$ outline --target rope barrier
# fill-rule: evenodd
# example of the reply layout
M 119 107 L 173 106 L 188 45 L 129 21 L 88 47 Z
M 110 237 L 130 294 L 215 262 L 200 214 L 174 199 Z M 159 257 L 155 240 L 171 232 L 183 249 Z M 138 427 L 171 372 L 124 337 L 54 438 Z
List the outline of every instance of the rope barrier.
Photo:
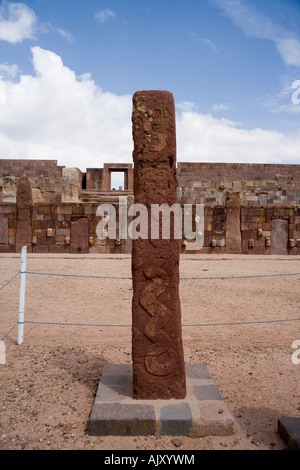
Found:
M 3 342 L 4 340 L 11 332 L 19 323 L 20 322 L 16 322 L 15 324 L 1 340 L 0 338 L 0 342 Z
M 75 323 L 53 322 L 27 321 L 21 322 L 18 321 L 8 332 L 0 341 L 1 342 L 10 334 L 17 325 L 24 324 L 54 325 L 59 326 L 69 326 L 92 327 L 117 327 L 124 328 L 131 327 L 131 324 L 89 324 Z M 296 321 L 300 321 L 300 318 L 295 318 L 291 319 L 285 319 L 269 320 L 257 321 L 235 322 L 211 323 L 186 324 L 182 324 L 182 327 L 198 327 L 221 326 L 229 326 L 242 325 L 270 323 L 274 323 Z
M 85 278 L 89 278 L 108 279 L 132 279 L 132 277 L 120 276 L 107 276 L 87 275 L 67 274 L 46 273 L 40 272 L 34 272 L 26 271 L 26 274 L 40 275 L 45 276 L 53 276 L 66 277 Z
M 0 291 L 3 289 L 11 282 L 19 275 L 21 271 L 18 271 L 13 277 L 0 288 Z
M 8 281 L 0 288 L 0 292 L 20 274 L 27 274 L 47 276 L 53 276 L 73 278 L 113 279 L 123 279 L 132 280 L 132 277 L 128 276 L 110 276 L 88 275 L 48 273 L 43 272 L 27 271 L 26 270 L 19 271 Z M 18 321 L 0 341 L 1 342 L 10 334 L 17 325 L 32 324 L 67 326 L 96 327 L 131 327 L 131 324 L 89 324 L 75 323 L 53 322 L 25 321 Z M 268 320 L 256 321 L 234 322 L 208 323 L 182 324 L 182 327 L 198 327 L 221 326 L 246 325 L 253 324 L 261 324 L 265 323 L 268 324 L 281 322 L 300 321 L 300 318 L 295 318 L 291 319 L 286 319 Z M 279 274 L 267 274 L 253 275 L 231 276 L 200 277 L 181 277 L 180 280 L 216 280 L 237 279 L 260 278 L 291 276 L 299 276 L 300 273 L 281 273 Z
M 182 327 L 196 327 L 217 326 L 227 326 L 238 325 L 255 324 L 270 323 L 285 322 L 296 321 L 300 321 L 300 318 L 294 318 L 292 319 L 286 319 L 266 320 L 256 321 L 234 322 L 212 323 L 185 324 L 182 324 Z M 68 326 L 72 326 L 93 327 L 131 327 L 131 324 L 90 324 L 74 323 L 52 322 L 29 321 L 25 321 L 21 324 L 38 324 L 45 325 Z
M 222 279 L 220 280 L 229 279 L 235 279 L 258 278 L 272 277 L 289 276 L 293 276 L 300 275 L 300 273 L 282 273 L 280 274 L 267 274 L 255 275 L 233 276 L 227 276 L 205 277 L 181 277 L 180 280 L 211 280 Z M 46 273 L 42 272 L 38 272 L 26 271 L 27 274 L 47 276 L 69 277 L 82 278 L 108 279 L 124 279 L 131 280 L 133 277 L 121 276 L 106 276 L 88 275 L 66 274 Z
M 191 324 L 187 324 L 181 325 L 184 327 L 196 327 L 217 326 L 227 326 L 240 325 L 255 324 L 270 323 L 285 322 L 296 321 L 300 321 L 300 318 L 294 318 L 292 319 L 287 319 L 267 320 L 255 321 L 235 322 L 214 323 L 207 323 Z
M 183 280 L 202 280 L 229 279 L 236 279 L 257 278 L 272 277 L 289 276 L 293 276 L 300 275 L 300 273 L 283 273 L 281 274 L 272 274 L 254 275 L 234 276 L 227 276 L 207 277 L 193 277 L 187 278 L 189 277 L 183 277 L 179 279 Z

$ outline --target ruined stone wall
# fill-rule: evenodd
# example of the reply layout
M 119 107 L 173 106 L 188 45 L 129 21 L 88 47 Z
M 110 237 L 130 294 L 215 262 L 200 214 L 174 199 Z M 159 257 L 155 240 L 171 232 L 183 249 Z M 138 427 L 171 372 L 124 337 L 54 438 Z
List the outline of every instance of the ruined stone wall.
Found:
M 300 254 L 300 165 L 269 165 L 194 163 L 179 163 L 177 173 L 179 201 L 182 205 L 186 203 L 204 203 L 205 210 L 204 246 L 200 253 L 286 254 L 295 255 Z M 129 253 L 131 249 L 130 241 L 120 240 L 97 240 L 96 227 L 100 218 L 96 216 L 97 207 L 103 202 L 115 203 L 120 195 L 128 195 L 131 191 L 115 192 L 103 191 L 102 180 L 103 173 L 101 169 L 88 169 L 86 183 L 92 194 L 82 191 L 82 173 L 76 168 L 58 167 L 56 161 L 34 160 L 0 160 L 0 252 L 18 252 L 26 234 L 28 250 L 37 253 L 79 253 L 96 252 Z M 30 209 L 26 208 L 26 221 L 22 220 L 17 204 L 17 185 L 25 173 L 31 186 L 32 195 Z M 107 186 L 109 182 L 109 171 L 120 169 L 128 172 L 128 188 L 132 186 L 132 165 L 107 165 L 102 169 L 106 171 Z M 191 253 L 182 246 L 182 252 Z M 31 225 L 31 238 L 28 229 L 28 225 Z M 78 234 L 82 230 L 82 238 Z
M 220 163 L 178 163 L 177 178 L 178 176 L 178 197 L 182 203 L 199 203 L 207 205 L 220 205 L 225 204 L 228 193 L 235 192 L 239 192 L 242 204 L 248 206 L 264 206 L 269 204 L 296 207 L 300 205 L 300 165 L 262 164 L 242 164 Z
M 17 219 L 17 215 L 16 204 L 9 203 L 3 204 L 0 203 L 0 252 L 16 252 L 16 237 Z
M 96 228 L 100 218 L 96 214 L 98 203 L 82 203 L 78 204 L 58 203 L 51 204 L 32 204 L 31 211 L 32 240 L 28 248 L 30 253 L 129 253 L 131 248 L 127 241 L 112 240 L 102 241 L 97 239 Z M 262 207 L 240 206 L 240 226 L 237 234 L 241 236 L 241 247 L 240 252 L 244 254 L 278 254 L 276 250 L 276 230 L 275 221 L 286 221 L 287 234 L 284 242 L 286 249 L 280 254 L 300 255 L 300 209 L 276 206 Z M 227 222 L 228 218 L 228 206 L 206 206 L 204 212 L 204 246 L 199 253 L 232 253 L 227 242 L 232 235 L 232 231 Z M 0 208 L 0 252 L 18 252 L 16 243 L 17 227 L 17 206 L 13 203 L 1 203 Z M 83 234 L 82 248 L 79 252 L 76 247 L 72 250 L 74 231 L 72 237 L 72 223 L 85 218 L 88 230 Z M 182 247 L 182 253 L 194 253 Z
M 97 224 L 102 218 L 96 215 L 98 204 L 82 203 L 78 204 L 58 203 L 46 204 L 33 204 L 30 209 L 31 219 L 31 242 L 27 244 L 28 253 L 75 253 L 79 254 L 90 253 L 121 253 L 122 247 L 118 240 L 99 240 L 96 233 Z M 2 203 L 0 206 L 0 252 L 20 252 L 20 247 L 17 242 L 17 232 L 18 214 L 17 205 L 13 203 Z
M 16 202 L 17 189 L 18 181 L 21 176 L 25 175 L 29 178 L 32 188 L 32 193 L 33 201 L 38 202 L 60 202 L 62 197 L 63 185 L 63 167 L 57 165 L 57 161 L 51 160 L 26 160 L 0 159 L 0 202 Z
M 234 232 L 239 232 L 241 239 L 241 246 L 240 253 L 244 254 L 269 255 L 273 254 L 300 255 L 300 208 L 292 208 L 275 206 L 263 207 L 240 206 L 240 227 Z M 228 226 L 228 207 L 224 206 L 206 206 L 204 210 L 205 217 L 204 224 L 204 246 L 200 253 L 216 254 L 221 253 L 232 253 L 233 251 L 228 244 L 228 240 L 232 233 L 230 226 Z M 183 248 L 181 252 L 186 252 Z

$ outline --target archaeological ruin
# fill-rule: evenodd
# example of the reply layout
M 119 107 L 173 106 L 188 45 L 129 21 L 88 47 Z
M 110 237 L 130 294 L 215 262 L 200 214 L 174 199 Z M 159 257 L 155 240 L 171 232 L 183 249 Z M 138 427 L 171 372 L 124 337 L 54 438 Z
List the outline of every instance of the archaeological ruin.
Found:
M 103 168 L 87 168 L 84 173 L 78 169 L 60 166 L 54 160 L 25 160 L 1 159 L 0 164 L 0 252 L 19 252 L 22 244 L 26 244 L 29 253 L 131 253 L 131 240 L 118 239 L 118 233 L 115 239 L 99 239 L 96 230 L 101 216 L 97 215 L 97 207 L 103 203 L 112 203 L 118 210 L 119 196 L 126 196 L 129 202 L 133 200 L 134 169 L 132 164 L 105 163 Z M 300 165 L 270 164 L 190 163 L 181 162 L 178 155 L 177 172 L 177 195 L 179 204 L 204 204 L 204 247 L 196 253 L 234 253 L 268 255 L 273 254 L 300 255 Z M 123 187 L 112 188 L 114 172 L 123 175 Z M 182 240 L 181 253 L 187 252 L 187 242 Z

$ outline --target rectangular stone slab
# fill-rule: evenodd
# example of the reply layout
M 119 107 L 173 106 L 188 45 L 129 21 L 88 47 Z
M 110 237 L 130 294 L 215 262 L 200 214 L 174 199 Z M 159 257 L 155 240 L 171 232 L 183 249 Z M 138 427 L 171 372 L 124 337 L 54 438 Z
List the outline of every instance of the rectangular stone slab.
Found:
M 148 435 L 162 435 L 200 437 L 211 435 L 229 435 L 234 433 L 234 420 L 226 408 L 225 404 L 205 364 L 195 364 L 185 365 L 187 392 L 185 399 L 154 399 L 150 400 L 146 399 L 138 400 L 133 398 L 133 369 L 131 364 L 105 364 L 88 424 L 88 431 L 90 435 L 98 436 L 111 435 L 127 436 Z

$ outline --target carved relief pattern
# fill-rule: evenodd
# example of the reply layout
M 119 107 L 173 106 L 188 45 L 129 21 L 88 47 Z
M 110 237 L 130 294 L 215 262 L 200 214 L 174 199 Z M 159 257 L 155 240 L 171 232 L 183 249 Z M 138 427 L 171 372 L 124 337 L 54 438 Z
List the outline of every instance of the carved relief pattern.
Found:
M 133 361 L 135 394 L 137 398 L 181 398 L 185 396 L 185 383 L 181 331 L 178 266 L 179 262 L 179 240 L 151 240 L 150 235 L 148 240 L 134 240 L 132 257 L 133 275 Z M 151 204 L 173 204 L 177 202 L 175 117 L 173 96 L 167 92 L 150 92 L 136 92 L 133 101 L 133 126 L 134 150 L 134 187 L 135 203 L 143 204 L 148 208 L 149 220 L 149 236 L 151 227 L 150 210 Z M 173 228 L 171 222 L 171 234 Z
M 145 360 L 145 366 L 148 372 L 155 375 L 162 376 L 170 374 L 175 369 L 178 357 L 178 354 L 172 346 L 172 341 L 169 335 L 164 331 L 164 327 L 171 318 L 171 313 L 169 308 L 158 299 L 167 289 L 169 284 L 168 275 L 160 266 L 155 267 L 149 266 L 144 269 L 144 274 L 151 282 L 142 292 L 140 298 L 140 303 L 153 318 L 147 324 L 144 330 L 145 335 L 153 342 L 146 351 Z M 164 357 L 164 362 L 159 360 Z M 169 294 L 167 299 L 170 300 Z

